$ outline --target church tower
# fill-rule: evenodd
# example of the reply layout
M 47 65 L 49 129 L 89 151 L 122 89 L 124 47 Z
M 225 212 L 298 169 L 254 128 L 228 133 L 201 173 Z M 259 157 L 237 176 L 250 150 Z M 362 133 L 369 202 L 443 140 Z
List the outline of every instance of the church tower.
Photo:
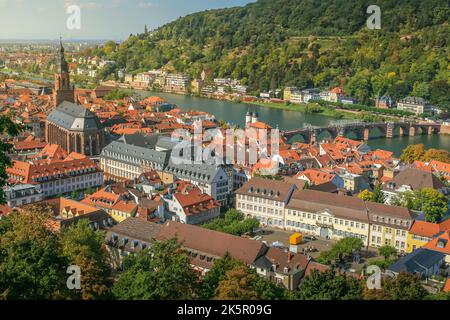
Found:
M 70 83 L 69 69 L 68 64 L 65 58 L 65 52 L 64 48 L 62 44 L 62 38 L 60 41 L 59 62 L 57 68 L 57 72 L 55 73 L 54 92 L 53 91 L 54 99 L 54 105 L 55 107 L 59 106 L 62 102 L 66 101 L 74 103 L 75 102 L 74 87 Z

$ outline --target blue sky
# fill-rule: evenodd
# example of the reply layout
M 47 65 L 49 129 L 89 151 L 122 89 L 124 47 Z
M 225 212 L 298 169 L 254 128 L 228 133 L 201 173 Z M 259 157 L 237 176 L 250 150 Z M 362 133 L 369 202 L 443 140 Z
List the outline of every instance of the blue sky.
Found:
M 209 9 L 239 6 L 244 5 L 255 0 L 0 0 L 0 40 L 11 39 L 58 39 L 60 32 L 65 39 L 111 39 L 118 40 L 127 38 L 130 33 L 142 32 L 146 24 L 151 29 L 190 13 Z M 69 30 L 66 25 L 67 20 L 69 16 L 66 12 L 66 8 L 71 5 L 78 5 L 81 9 L 81 30 Z

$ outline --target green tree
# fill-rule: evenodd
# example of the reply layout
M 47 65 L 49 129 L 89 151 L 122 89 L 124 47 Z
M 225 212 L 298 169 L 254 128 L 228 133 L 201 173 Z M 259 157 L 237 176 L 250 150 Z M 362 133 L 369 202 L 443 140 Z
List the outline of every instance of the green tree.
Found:
M 378 249 L 380 255 L 382 255 L 386 261 L 389 260 L 390 257 L 397 254 L 397 249 L 391 246 L 385 245 Z
M 104 233 L 99 231 L 94 231 L 90 226 L 90 221 L 83 219 L 76 224 L 62 231 L 61 236 L 61 241 L 63 249 L 63 254 L 68 258 L 72 265 L 79 266 L 81 271 L 81 290 L 73 292 L 76 299 L 92 300 L 108 297 L 112 282 L 109 255 L 104 242 Z
M 0 204 L 4 204 L 4 192 L 2 187 L 5 186 L 8 178 L 8 176 L 6 172 L 6 168 L 11 166 L 12 162 L 8 155 L 8 154 L 12 149 L 13 145 L 3 141 L 6 141 L 0 138 Z M 18 136 L 23 129 L 23 126 L 13 122 L 10 116 L 0 115 L 0 135 L 6 137 L 6 139 L 10 139 L 14 137 Z
M 232 259 L 228 253 L 224 257 L 215 261 L 213 266 L 203 279 L 200 292 L 203 299 L 210 299 L 214 297 L 218 286 L 220 282 L 226 279 L 226 274 L 238 266 L 243 266 L 244 264 L 238 260 Z
M 372 197 L 372 202 L 381 203 L 383 204 L 385 201 L 385 195 L 382 190 L 382 186 L 381 181 L 378 181 L 375 187 Z
M 298 300 L 362 300 L 363 286 L 360 280 L 340 274 L 336 274 L 335 270 L 328 270 L 324 272 L 321 272 L 317 270 L 313 270 L 311 274 L 303 279 L 295 296 Z
M 429 222 L 439 222 L 448 210 L 448 200 L 446 196 L 445 196 L 437 190 L 430 188 L 423 188 L 419 193 L 419 199 L 422 204 L 421 209 L 424 212 L 426 220 Z
M 389 277 L 382 279 L 382 288 L 377 290 L 365 288 L 363 296 L 367 300 L 422 300 L 428 298 L 429 294 L 423 287 L 420 282 L 420 280 L 417 275 L 410 273 L 400 272 L 395 279 Z
M 51 218 L 51 213 L 40 206 L 33 206 L 18 212 L 13 212 L 8 217 L 7 222 L 0 221 L 3 226 L 0 236 L 0 298 L 7 299 L 62 299 L 68 297 L 68 291 L 66 285 L 66 270 L 69 265 L 67 258 L 62 255 L 62 249 L 57 235 L 48 227 L 48 223 Z
M 230 209 L 227 213 L 226 211 L 224 218 L 215 219 L 211 222 L 204 224 L 202 227 L 209 229 L 240 236 L 245 233 L 253 231 L 255 228 L 259 227 L 259 221 L 254 218 L 245 218 L 243 213 L 235 209 Z
M 172 239 L 165 242 L 155 242 L 149 251 L 145 250 L 133 255 L 126 257 L 123 262 L 123 270 L 113 288 L 113 293 L 117 299 L 134 300 L 183 300 L 196 298 L 198 289 L 198 278 L 190 264 L 190 260 L 186 252 L 177 241 L 176 239 Z
M 353 254 L 353 253 L 362 249 L 364 245 L 361 239 L 349 237 L 340 240 L 334 244 L 331 250 L 323 251 L 319 254 L 318 261 L 325 264 L 330 264 L 334 261 L 343 261 L 347 257 Z

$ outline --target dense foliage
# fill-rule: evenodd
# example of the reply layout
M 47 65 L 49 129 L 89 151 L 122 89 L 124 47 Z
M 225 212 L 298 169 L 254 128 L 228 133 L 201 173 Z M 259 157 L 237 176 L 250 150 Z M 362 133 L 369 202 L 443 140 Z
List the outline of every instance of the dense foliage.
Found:
M 6 168 L 12 165 L 12 162 L 8 155 L 8 154 L 12 149 L 13 145 L 4 141 L 2 138 L 0 141 L 0 204 L 4 204 L 4 192 L 2 187 L 5 186 L 8 178 L 8 176 L 6 172 Z M 1 115 L 0 118 L 0 135 L 4 137 L 12 138 L 18 135 L 23 129 L 22 125 L 16 124 L 9 116 Z
M 123 271 L 113 288 L 113 294 L 117 299 L 134 300 L 177 300 L 192 299 L 197 296 L 196 292 L 198 289 L 197 276 L 191 267 L 189 258 L 186 251 L 182 249 L 176 239 L 172 239 L 166 242 L 156 242 L 149 250 L 145 250 L 135 255 L 127 256 L 123 263 Z
M 425 149 L 425 146 L 422 144 L 416 144 L 414 145 L 410 145 L 404 149 L 401 156 L 401 160 L 409 164 L 413 163 L 415 161 L 421 161 L 428 162 L 433 160 L 448 163 L 450 163 L 450 152 L 446 150 L 442 150 L 430 148 L 431 149 Z
M 203 225 L 203 227 L 209 229 L 227 233 L 239 236 L 252 231 L 259 226 L 259 221 L 254 218 L 245 218 L 243 213 L 234 209 L 232 209 L 227 212 L 223 218 L 216 219 L 209 223 Z
M 325 264 L 329 264 L 342 262 L 354 253 L 360 251 L 364 245 L 361 239 L 351 237 L 347 237 L 342 239 L 335 243 L 331 249 L 326 251 L 322 251 L 318 257 L 318 261 Z
M 426 221 L 431 222 L 440 222 L 446 213 L 448 209 L 448 198 L 437 190 L 430 188 L 425 188 L 421 190 L 410 191 L 404 192 L 400 195 L 393 199 L 393 205 L 406 207 L 411 210 L 423 211 Z
M 57 232 L 50 228 L 51 212 L 38 206 L 31 206 L 25 210 L 13 213 L 0 221 L 0 299 L 112 299 L 150 300 L 157 299 L 257 299 L 264 300 L 287 299 L 414 299 L 450 299 L 450 294 L 441 293 L 432 296 L 426 292 L 415 275 L 400 273 L 396 279 L 384 279 L 381 290 L 367 290 L 364 280 L 337 273 L 333 270 L 322 272 L 315 270 L 305 276 L 296 292 L 290 292 L 266 278 L 258 276 L 255 270 L 231 258 L 227 253 L 223 258 L 215 260 L 211 269 L 203 278 L 192 268 L 188 254 L 175 239 L 164 242 L 154 242 L 151 248 L 126 257 L 119 268 L 115 270 L 115 281 L 112 281 L 108 253 L 105 248 L 103 232 L 93 231 L 85 221 Z M 80 266 L 81 274 L 81 290 L 68 290 L 66 268 L 73 264 Z M 347 255 L 360 247 L 360 242 L 344 239 L 334 250 Z M 386 257 L 391 256 L 394 250 L 387 247 L 382 250 Z
M 164 67 L 168 70 L 188 73 L 197 78 L 203 69 L 211 76 L 239 78 L 253 90 L 265 90 L 294 85 L 300 87 L 327 87 L 343 85 L 347 93 L 357 98 L 361 104 L 371 104 L 376 95 L 387 93 L 396 100 L 409 94 L 429 99 L 431 103 L 444 108 L 450 109 L 448 57 L 448 23 L 450 11 L 446 0 L 260 0 L 243 7 L 213 10 L 192 14 L 165 25 L 154 31 L 132 36 L 117 48 L 111 45 L 96 49 L 92 53 L 115 60 L 118 64 L 108 72 L 125 67 L 129 73 Z M 367 6 L 375 4 L 381 7 L 381 30 L 370 30 L 366 28 Z

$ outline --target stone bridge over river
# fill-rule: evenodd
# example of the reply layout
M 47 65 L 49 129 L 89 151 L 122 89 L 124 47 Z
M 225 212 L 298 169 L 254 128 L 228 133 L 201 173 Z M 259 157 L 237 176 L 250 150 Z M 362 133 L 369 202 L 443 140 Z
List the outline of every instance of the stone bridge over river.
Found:
M 345 136 L 352 134 L 356 136 L 356 139 L 366 141 L 370 139 L 374 131 L 378 131 L 377 137 L 393 138 L 398 135 L 403 136 L 428 135 L 439 133 L 441 128 L 441 124 L 431 123 L 401 122 L 365 123 L 363 122 L 353 122 L 347 121 L 345 122 L 341 122 L 333 123 L 325 127 L 313 127 L 313 126 L 290 130 L 282 131 L 281 135 L 285 137 L 288 141 L 292 141 L 296 137 L 302 137 L 305 143 L 317 143 L 320 135 L 326 132 L 334 139 L 339 136 Z

